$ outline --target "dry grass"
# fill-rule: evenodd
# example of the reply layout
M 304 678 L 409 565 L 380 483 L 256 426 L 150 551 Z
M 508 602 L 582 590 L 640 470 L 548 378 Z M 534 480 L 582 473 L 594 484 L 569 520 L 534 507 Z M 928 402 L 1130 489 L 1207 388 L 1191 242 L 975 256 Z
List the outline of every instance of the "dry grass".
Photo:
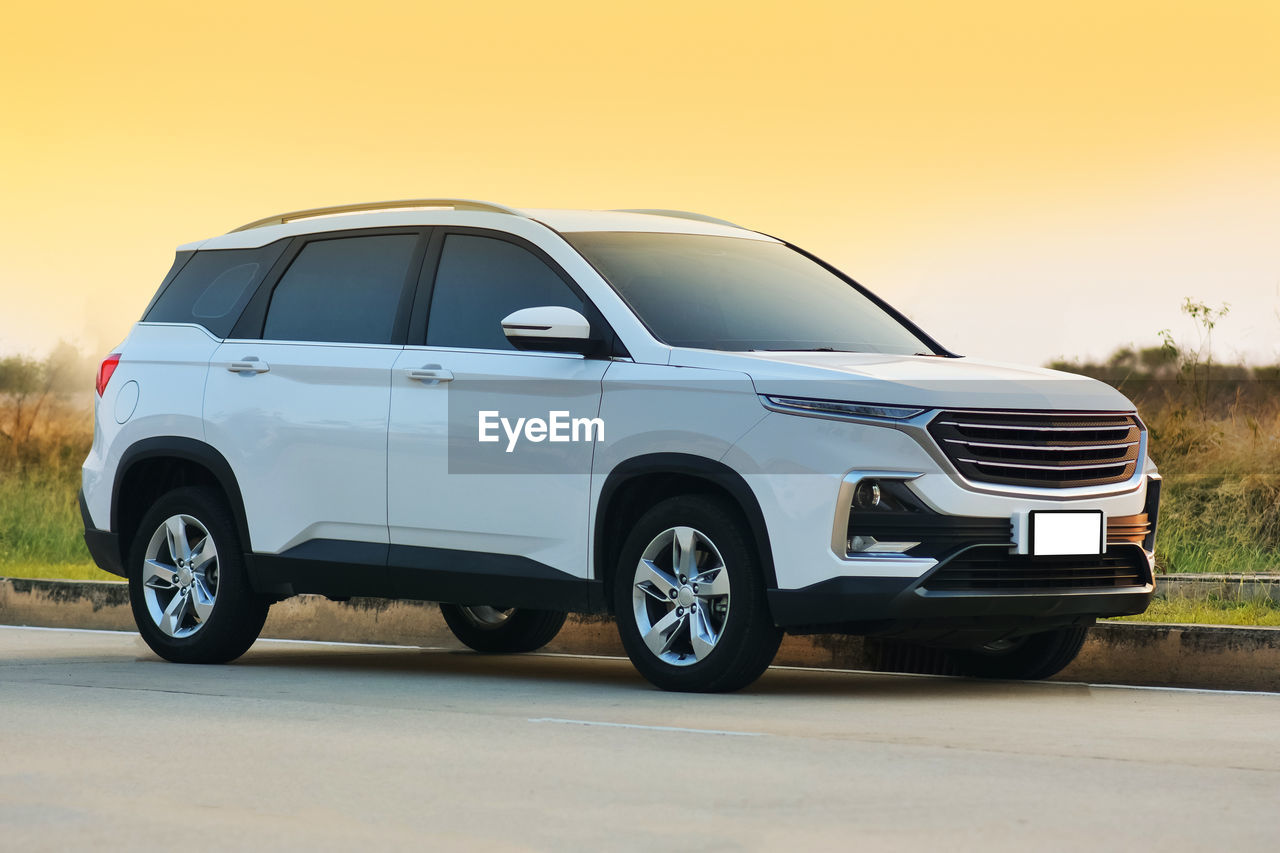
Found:
M 1157 556 L 1161 572 L 1260 572 L 1280 570 L 1280 413 L 1273 404 L 1266 411 L 1214 420 L 1181 406 L 1151 413 L 1146 418 L 1151 431 L 1152 454 L 1164 476 Z
M 45 401 L 35 422 L 12 429 L 16 417 L 11 407 L 0 409 L 0 423 L 11 427 L 0 439 L 0 575 L 15 575 L 18 570 L 29 572 L 33 566 L 48 567 L 48 571 L 82 571 L 91 561 L 84 545 L 77 499 L 81 466 L 92 440 L 92 416 L 83 399 L 59 398 Z

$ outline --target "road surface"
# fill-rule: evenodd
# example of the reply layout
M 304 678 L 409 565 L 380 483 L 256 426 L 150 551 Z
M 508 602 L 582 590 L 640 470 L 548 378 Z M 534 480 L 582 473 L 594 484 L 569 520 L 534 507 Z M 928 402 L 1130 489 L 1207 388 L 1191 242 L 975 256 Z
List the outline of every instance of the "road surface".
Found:
M 934 677 L 773 669 L 749 691 L 725 696 L 665 694 L 652 689 L 623 660 L 556 656 L 488 657 L 448 650 L 261 641 L 239 663 L 215 668 L 162 663 L 132 634 L 0 628 L 0 849 L 348 849 L 925 850 L 1275 850 L 1280 849 L 1280 695 L 1138 689 L 1043 683 L 991 683 Z

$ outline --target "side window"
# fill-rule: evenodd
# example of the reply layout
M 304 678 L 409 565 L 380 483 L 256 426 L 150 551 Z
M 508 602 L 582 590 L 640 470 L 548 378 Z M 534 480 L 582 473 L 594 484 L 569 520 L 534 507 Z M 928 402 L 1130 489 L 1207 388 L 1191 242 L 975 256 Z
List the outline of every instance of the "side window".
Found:
M 456 234 L 446 236 L 432 294 L 426 339 L 428 346 L 492 349 L 512 349 L 501 329 L 501 320 L 518 309 L 546 305 L 564 306 L 583 312 L 583 302 L 547 264 L 526 249 L 501 239 Z
M 196 252 L 158 296 L 143 319 L 152 322 L 194 323 L 203 326 L 216 336 L 222 338 L 228 335 L 245 306 L 271 267 L 281 255 L 288 241 L 282 240 L 257 249 L 213 250 Z
M 384 344 L 392 342 L 395 321 L 417 239 L 417 235 L 375 235 L 321 240 L 308 243 L 292 262 L 276 286 L 266 314 L 263 338 L 273 340 L 366 343 Z

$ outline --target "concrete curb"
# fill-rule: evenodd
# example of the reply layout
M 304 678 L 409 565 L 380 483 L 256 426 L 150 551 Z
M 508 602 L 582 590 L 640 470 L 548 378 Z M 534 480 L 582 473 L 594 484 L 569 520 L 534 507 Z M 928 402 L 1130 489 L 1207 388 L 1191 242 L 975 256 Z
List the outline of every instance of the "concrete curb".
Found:
M 1192 574 L 1156 575 L 1156 596 L 1163 598 L 1197 600 L 1216 599 L 1230 601 L 1268 601 L 1280 603 L 1280 574 Z
M 1280 629 L 1108 622 L 1095 625 L 1078 659 L 1054 680 L 1259 691 L 1280 691 Z M 339 603 L 316 596 L 297 596 L 274 605 L 263 632 L 263 637 L 460 648 L 433 603 L 361 598 Z M 0 624 L 133 631 L 134 626 L 125 583 L 0 578 Z M 944 657 L 935 652 L 872 639 L 836 635 L 786 636 L 775 665 L 948 674 Z M 624 655 L 611 617 L 572 615 L 547 652 L 602 655 Z

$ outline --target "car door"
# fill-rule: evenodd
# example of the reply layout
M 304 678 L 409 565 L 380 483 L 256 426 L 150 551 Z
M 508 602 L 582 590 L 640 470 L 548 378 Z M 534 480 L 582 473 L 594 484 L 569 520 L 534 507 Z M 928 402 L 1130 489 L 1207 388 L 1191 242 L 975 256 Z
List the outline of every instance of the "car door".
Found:
M 488 412 L 490 423 L 505 416 L 512 425 L 532 418 L 589 421 L 599 416 L 602 377 L 610 361 L 571 354 L 516 351 L 506 339 L 499 323 L 518 308 L 561 304 L 593 317 L 595 312 L 559 267 L 537 248 L 513 236 L 470 229 L 439 229 L 424 265 L 424 293 L 429 295 L 429 317 L 416 310 L 409 343 L 396 363 L 392 378 L 388 470 L 390 564 L 404 596 L 432 575 L 434 596 L 462 603 L 557 605 L 556 588 L 574 595 L 588 576 L 587 537 L 592 457 L 596 435 L 569 436 L 567 440 L 511 438 L 500 426 L 487 432 L 499 440 L 482 440 L 480 418 Z M 604 322 L 595 316 L 592 330 Z
M 316 235 L 298 242 L 276 286 L 255 296 L 235 332 L 243 336 L 226 340 L 214 354 L 204 394 L 206 439 L 228 459 L 240 485 L 254 552 L 282 557 L 254 559 L 262 577 L 288 591 L 385 593 L 385 559 L 388 541 L 386 507 L 386 439 L 392 368 L 400 352 L 426 236 L 424 228 Z

